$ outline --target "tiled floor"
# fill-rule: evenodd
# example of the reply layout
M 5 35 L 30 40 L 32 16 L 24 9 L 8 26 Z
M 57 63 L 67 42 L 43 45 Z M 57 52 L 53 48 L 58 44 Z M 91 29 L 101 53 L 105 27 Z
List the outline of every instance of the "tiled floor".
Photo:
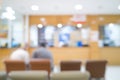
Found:
M 106 70 L 105 79 L 106 80 L 120 80 L 120 66 L 107 66 Z M 59 72 L 60 71 L 59 67 L 55 66 L 54 71 L 55 72 Z M 81 71 L 85 71 L 85 69 L 83 65 Z
M 120 66 L 107 66 L 105 78 L 107 80 L 120 80 Z

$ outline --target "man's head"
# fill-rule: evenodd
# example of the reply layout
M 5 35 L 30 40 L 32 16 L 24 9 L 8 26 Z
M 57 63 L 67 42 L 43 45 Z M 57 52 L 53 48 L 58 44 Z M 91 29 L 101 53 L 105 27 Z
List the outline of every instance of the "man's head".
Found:
M 25 50 L 27 50 L 29 48 L 29 44 L 27 43 L 26 43 L 20 47 L 23 48 Z
M 46 43 L 45 42 L 41 42 L 40 44 L 39 42 L 39 47 L 46 47 Z

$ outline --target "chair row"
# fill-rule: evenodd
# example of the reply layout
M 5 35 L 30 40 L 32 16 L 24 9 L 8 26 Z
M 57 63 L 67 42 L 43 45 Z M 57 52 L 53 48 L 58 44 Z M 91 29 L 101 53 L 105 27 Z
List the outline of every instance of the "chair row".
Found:
M 85 72 L 75 71 L 64 71 L 56 73 L 51 72 L 53 73 L 49 73 L 51 74 L 49 78 L 48 76 L 48 72 L 47 71 L 43 71 L 39 70 L 41 71 L 13 71 L 9 72 L 8 76 L 5 78 L 7 79 L 3 78 L 5 79 L 0 79 L 1 80 L 89 80 L 90 74 L 89 72 Z
M 86 60 L 85 67 L 86 71 L 89 71 L 91 76 L 91 78 L 104 78 L 105 74 L 106 67 L 107 61 L 105 60 L 88 60 L 87 62 Z M 51 70 L 50 65 L 50 61 L 46 59 L 33 59 L 35 60 L 30 60 L 30 70 L 44 70 L 48 71 L 48 74 L 50 74 Z M 26 70 L 26 66 L 24 62 L 25 61 L 17 60 L 6 60 L 5 63 L 7 73 L 9 73 L 11 71 L 22 70 Z M 60 64 L 60 70 L 63 71 L 76 71 L 76 70 L 80 71 L 82 63 L 82 61 L 61 61 Z
M 98 79 L 103 78 L 104 80 L 105 76 L 106 66 L 108 62 L 107 60 L 87 60 L 85 63 L 85 70 L 90 72 L 90 76 L 91 74 L 90 78 L 92 79 L 93 78 Z M 60 70 L 63 71 L 67 71 L 72 70 L 73 71 L 77 70 L 81 70 L 82 61 L 61 61 L 60 64 Z
M 5 60 L 4 62 L 7 74 L 8 73 L 12 71 L 14 71 L 18 70 L 16 71 L 20 70 L 18 71 L 25 70 L 44 70 L 48 71 L 49 74 L 51 71 L 50 64 L 50 60 L 46 59 L 34 59 L 30 60 L 30 63 L 28 64 L 24 64 L 26 63 L 22 60 L 13 60 L 7 59 L 9 60 Z

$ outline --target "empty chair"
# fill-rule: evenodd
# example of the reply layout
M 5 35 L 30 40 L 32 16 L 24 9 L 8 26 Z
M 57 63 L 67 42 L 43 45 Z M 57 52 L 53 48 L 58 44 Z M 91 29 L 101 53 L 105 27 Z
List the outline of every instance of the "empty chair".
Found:
M 80 61 L 61 61 L 60 63 L 60 67 L 61 71 L 66 71 L 79 70 L 80 72 L 81 67 L 81 63 L 83 62 Z
M 8 73 L 11 71 L 15 71 L 18 70 L 16 71 L 21 70 L 26 70 L 26 66 L 23 60 L 5 60 L 4 62 L 7 74 Z
M 86 61 L 86 70 L 90 72 L 91 78 L 90 79 L 94 78 L 97 79 L 103 78 L 104 80 L 106 67 L 107 61 L 105 60 L 88 60 L 90 61 Z
M 48 75 L 47 71 L 14 71 L 10 72 L 8 76 L 9 76 L 10 80 L 48 80 Z
M 85 72 L 75 71 L 61 71 L 63 72 L 55 73 L 51 73 L 51 80 L 89 80 L 90 75 L 89 72 Z
M 50 64 L 50 60 L 48 59 L 32 59 L 31 61 L 30 59 L 30 64 L 31 70 L 44 70 L 48 71 L 48 74 L 50 74 L 51 70 Z

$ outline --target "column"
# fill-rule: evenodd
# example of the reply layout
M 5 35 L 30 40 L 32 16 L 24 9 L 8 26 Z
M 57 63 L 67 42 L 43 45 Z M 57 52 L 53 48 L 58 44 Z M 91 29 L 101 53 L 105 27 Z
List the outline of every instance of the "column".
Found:
M 98 29 L 99 31 L 99 26 L 97 21 L 97 17 L 94 17 L 94 21 L 93 18 L 90 23 L 91 30 L 90 41 L 90 57 L 89 55 L 90 59 L 100 59 L 100 52 L 99 49 L 100 51 L 98 43 L 99 38 L 99 34 L 98 36 L 99 32 Z
M 29 15 L 25 15 L 25 26 L 24 30 L 25 28 L 24 33 L 24 43 L 29 43 Z

